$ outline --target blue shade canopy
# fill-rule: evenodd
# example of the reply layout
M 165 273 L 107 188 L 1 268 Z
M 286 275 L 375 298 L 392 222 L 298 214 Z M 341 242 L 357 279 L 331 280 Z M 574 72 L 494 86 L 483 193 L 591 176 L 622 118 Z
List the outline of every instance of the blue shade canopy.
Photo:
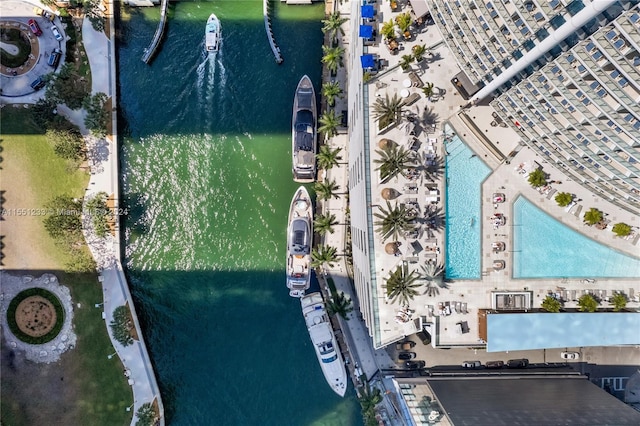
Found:
M 368 39 L 372 37 L 373 33 L 373 27 L 368 25 L 360 25 L 359 30 L 359 36 L 363 38 L 367 38 Z
M 361 58 L 361 62 L 363 69 L 370 68 L 374 68 L 375 64 L 374 61 L 374 57 L 371 53 L 366 55 L 362 55 Z
M 361 14 L 363 18 L 373 18 L 374 16 L 374 9 L 372 5 L 365 5 L 361 6 Z

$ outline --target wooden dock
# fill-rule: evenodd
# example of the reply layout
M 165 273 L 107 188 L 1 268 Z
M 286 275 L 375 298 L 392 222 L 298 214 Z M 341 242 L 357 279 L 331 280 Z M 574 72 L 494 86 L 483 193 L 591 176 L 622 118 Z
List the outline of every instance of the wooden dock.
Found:
M 265 28 L 270 46 L 276 61 L 280 65 L 283 61 L 283 59 L 279 48 L 275 40 L 271 26 L 271 20 L 269 16 L 269 0 L 263 0 L 263 13 Z
M 161 0 L 161 15 L 160 20 L 152 41 L 148 48 L 146 48 L 142 57 L 142 61 L 148 65 L 155 54 L 159 46 L 163 36 L 166 25 L 167 19 L 167 13 L 169 0 Z

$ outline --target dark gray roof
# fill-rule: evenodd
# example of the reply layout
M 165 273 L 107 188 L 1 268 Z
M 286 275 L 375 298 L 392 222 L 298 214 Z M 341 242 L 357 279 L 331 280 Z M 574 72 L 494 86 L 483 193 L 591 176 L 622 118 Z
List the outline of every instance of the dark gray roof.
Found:
M 640 413 L 598 387 L 584 378 L 521 378 L 463 379 L 428 380 L 436 398 L 455 426 L 466 425 L 516 426 L 587 425 L 619 425 L 640 425 Z

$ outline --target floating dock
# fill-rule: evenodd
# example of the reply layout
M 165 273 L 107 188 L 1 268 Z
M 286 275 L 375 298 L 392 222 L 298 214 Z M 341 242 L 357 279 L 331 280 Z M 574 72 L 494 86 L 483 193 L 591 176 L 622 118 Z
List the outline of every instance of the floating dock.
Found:
M 159 46 L 165 30 L 167 20 L 168 0 L 161 0 L 161 15 L 160 20 L 152 41 L 148 48 L 146 48 L 142 57 L 142 61 L 148 65 L 155 54 Z
M 275 59 L 278 64 L 282 64 L 283 60 L 280 50 L 275 41 L 271 26 L 271 21 L 269 15 L 269 0 L 263 0 L 263 13 L 265 28 L 270 46 L 275 58 Z

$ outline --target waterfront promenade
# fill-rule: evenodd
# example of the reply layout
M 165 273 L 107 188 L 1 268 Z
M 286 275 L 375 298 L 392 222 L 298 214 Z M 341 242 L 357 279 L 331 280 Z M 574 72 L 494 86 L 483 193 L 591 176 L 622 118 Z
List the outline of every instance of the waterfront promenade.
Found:
M 85 233 L 88 245 L 99 266 L 104 298 L 102 306 L 105 324 L 117 354 L 122 362 L 134 395 L 134 400 L 130 410 L 135 413 L 140 406 L 146 403 L 151 403 L 157 405 L 160 418 L 159 425 L 165 424 L 163 405 L 153 369 L 144 341 L 142 332 L 137 317 L 133 300 L 120 261 L 121 249 L 120 245 L 121 237 L 117 220 L 114 236 L 103 239 L 98 239 Z M 119 190 L 117 117 L 115 113 L 111 116 L 112 134 L 103 139 L 97 139 L 90 136 L 84 125 L 84 112 L 74 111 L 62 106 L 59 112 L 80 127 L 81 132 L 89 142 L 91 174 L 89 185 L 86 192 L 87 198 L 101 191 L 114 196 L 114 210 L 119 213 Z M 103 92 L 109 96 L 112 111 L 116 111 L 116 79 L 115 44 L 101 32 L 97 32 L 93 29 L 89 20 L 84 19 L 82 29 L 84 46 L 88 57 L 92 73 L 92 94 Z M 113 318 L 113 309 L 127 304 L 133 317 L 137 338 L 132 345 L 124 347 L 114 339 L 109 323 Z M 112 16 L 108 20 L 110 34 L 115 35 L 114 21 Z M 137 418 L 133 413 L 131 424 L 135 425 Z M 113 5 L 110 1 L 108 11 L 113 11 Z

